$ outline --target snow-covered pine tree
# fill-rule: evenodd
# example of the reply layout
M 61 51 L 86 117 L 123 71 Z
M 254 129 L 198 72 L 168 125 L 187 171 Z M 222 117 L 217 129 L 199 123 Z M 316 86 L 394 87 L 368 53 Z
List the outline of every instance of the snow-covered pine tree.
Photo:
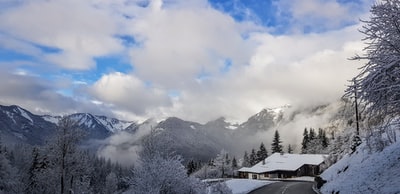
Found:
M 232 160 L 231 167 L 233 172 L 234 171 L 238 169 L 238 165 L 235 155 Z
M 252 166 L 258 163 L 256 152 L 254 148 L 251 150 L 250 157 L 249 155 L 250 166 Z
M 186 166 L 187 172 L 188 176 L 189 175 L 196 171 L 197 170 L 195 162 L 192 160 L 190 160 Z
M 319 128 L 318 133 L 318 138 L 321 143 L 322 149 L 326 149 L 328 146 L 328 138 L 327 138 L 325 130 L 324 130 L 321 128 Z
M 306 152 L 307 154 L 307 150 L 309 142 L 309 134 L 307 128 L 305 128 L 303 133 L 303 137 L 302 144 L 301 153 L 305 154 Z
M 104 193 L 116 193 L 116 192 L 118 188 L 118 179 L 117 175 L 113 172 L 111 172 L 106 176 L 106 180 L 105 184 L 106 192 Z
M 274 136 L 271 146 L 272 153 L 282 153 L 283 151 L 283 146 L 281 145 L 282 141 L 280 140 L 280 136 L 278 131 L 276 130 L 274 134 Z
M 288 144 L 287 151 L 288 154 L 292 154 L 293 153 L 293 149 L 291 145 L 292 144 Z
M 309 136 L 309 141 L 311 141 L 315 139 L 316 138 L 316 134 L 314 129 L 312 128 L 310 128 L 308 138 Z
M 268 152 L 263 143 L 263 141 L 260 145 L 259 149 L 256 154 L 257 158 L 257 162 L 262 161 L 266 158 L 268 157 Z
M 244 153 L 242 164 L 242 167 L 250 167 L 251 165 L 249 156 L 246 150 Z
M 10 160 L 7 157 L 7 150 L 6 148 L 2 146 L 1 141 L 0 144 L 0 193 L 19 193 L 19 182 L 19 178 L 17 174 L 17 169 L 16 169 L 10 164 Z
M 221 176 L 220 177 L 222 178 L 228 175 L 230 175 L 232 174 L 231 169 L 231 161 L 227 152 L 223 149 L 217 156 L 214 160 L 214 165 L 219 172 Z
M 40 153 L 40 149 L 38 147 L 34 147 L 32 150 L 32 154 L 31 155 L 32 159 L 28 170 L 28 174 L 25 191 L 28 193 L 36 194 L 40 194 L 45 192 L 46 181 L 43 173 L 48 166 L 48 162 L 46 158 L 46 156 L 42 156 Z

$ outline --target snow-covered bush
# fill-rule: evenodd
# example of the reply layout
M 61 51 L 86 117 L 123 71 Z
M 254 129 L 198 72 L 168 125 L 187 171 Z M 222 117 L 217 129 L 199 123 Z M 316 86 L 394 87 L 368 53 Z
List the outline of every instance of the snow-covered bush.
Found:
M 232 194 L 232 190 L 229 188 L 225 182 L 220 182 L 212 185 L 207 189 L 209 189 L 208 193 L 211 194 Z
M 216 168 L 218 167 L 207 165 L 202 166 L 198 171 L 194 172 L 191 176 L 204 180 L 202 179 L 208 179 L 221 178 L 221 174 L 219 169 Z
M 186 170 L 182 163 L 181 157 L 170 152 L 166 152 L 168 145 L 158 141 L 157 132 L 153 130 L 149 136 L 144 139 L 142 151 L 139 153 L 140 159 L 140 164 L 134 170 L 130 182 L 130 189 L 126 193 L 147 193 L 151 194 L 168 193 L 185 193 L 189 194 L 194 193 L 204 193 L 206 189 L 204 184 L 198 179 L 187 176 Z

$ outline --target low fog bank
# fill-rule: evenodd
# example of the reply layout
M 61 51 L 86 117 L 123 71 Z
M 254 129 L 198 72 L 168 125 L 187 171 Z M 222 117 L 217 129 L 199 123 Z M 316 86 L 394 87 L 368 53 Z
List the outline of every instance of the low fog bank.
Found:
M 98 153 L 99 156 L 108 159 L 113 162 L 118 163 L 125 166 L 130 166 L 135 164 L 138 160 L 138 153 L 140 152 L 141 148 L 142 139 L 150 133 L 152 128 L 158 124 L 154 120 L 150 119 L 141 124 L 134 132 L 130 132 L 122 131 L 113 135 L 105 140 L 104 144 L 99 148 Z
M 335 131 L 343 128 L 343 117 L 345 109 L 349 105 L 342 101 L 337 101 L 337 102 L 326 105 L 315 106 L 306 108 L 293 106 L 285 109 L 282 113 L 282 118 L 271 128 L 251 134 L 251 133 L 238 137 L 238 141 L 231 142 L 232 147 L 229 150 L 235 155 L 239 157 L 243 157 L 244 151 L 250 152 L 253 147 L 257 151 L 262 141 L 270 154 L 272 149 L 270 149 L 275 131 L 276 130 L 279 132 L 280 138 L 284 147 L 283 149 L 286 153 L 289 143 L 296 154 L 299 153 L 301 149 L 301 144 L 303 137 L 303 133 L 305 128 L 309 129 L 312 128 L 316 130 L 320 128 L 324 129 L 329 136 L 332 130 Z
M 303 136 L 303 132 L 305 128 L 313 128 L 315 129 L 322 128 L 326 130 L 327 134 L 330 134 L 331 130 L 337 130 L 342 126 L 345 107 L 349 105 L 342 101 L 333 103 L 309 108 L 287 107 L 281 112 L 280 118 L 271 128 L 254 132 L 249 131 L 245 133 L 238 133 L 241 128 L 234 130 L 224 128 L 216 129 L 187 129 L 190 130 L 204 130 L 203 134 L 207 135 L 216 142 L 216 145 L 220 145 L 219 149 L 224 149 L 238 158 L 242 158 L 245 151 L 250 152 L 253 147 L 257 151 L 262 141 L 270 154 L 270 148 L 275 130 L 279 132 L 284 150 L 287 151 L 287 146 L 290 144 L 295 153 L 299 153 L 301 148 L 301 144 Z M 127 166 L 135 164 L 138 159 L 138 153 L 141 149 L 141 139 L 150 133 L 151 129 L 158 125 L 155 120 L 150 120 L 140 125 L 135 131 L 129 132 L 121 132 L 114 135 L 107 139 L 105 144 L 98 150 L 98 155 L 119 163 Z M 173 144 L 179 144 L 178 140 L 174 140 Z M 196 152 L 196 150 L 185 150 L 188 152 Z M 200 142 L 188 142 L 195 144 Z M 210 154 L 210 158 L 216 157 Z M 202 140 L 200 138 L 193 141 Z

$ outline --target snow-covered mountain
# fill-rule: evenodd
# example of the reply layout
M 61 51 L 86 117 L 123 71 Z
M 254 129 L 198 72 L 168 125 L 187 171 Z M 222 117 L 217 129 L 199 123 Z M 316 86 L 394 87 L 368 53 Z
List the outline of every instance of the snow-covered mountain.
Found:
M 245 122 L 241 124 L 238 128 L 240 130 L 244 133 L 255 133 L 261 131 L 265 131 L 271 129 L 275 127 L 282 121 L 285 111 L 291 107 L 287 105 L 282 107 L 274 108 L 266 108 L 262 110 L 258 113 L 252 116 Z
M 134 126 L 138 124 L 132 121 L 127 121 L 119 120 L 115 118 L 111 118 L 104 116 L 93 115 L 88 113 L 75 113 L 67 116 L 71 118 L 71 119 L 75 121 L 82 127 L 90 129 L 101 128 L 105 128 L 108 132 L 113 133 L 114 133 L 125 130 L 128 127 L 132 125 Z M 47 121 L 52 123 L 57 124 L 61 118 L 60 116 L 55 116 L 45 115 L 41 117 Z
M 207 133 L 204 129 L 204 125 L 195 122 L 187 121 L 174 117 L 171 117 L 161 122 L 155 127 L 163 129 L 162 135 L 172 140 L 171 145 L 174 150 L 185 158 L 194 158 L 205 161 L 209 159 L 211 156 L 215 156 L 223 147 L 218 140 L 213 138 L 214 135 Z
M 36 115 L 16 105 L 8 106 L 0 106 L 0 132 L 4 141 L 15 143 L 19 142 L 33 144 L 42 144 L 47 137 L 53 133 L 56 128 L 58 121 L 63 117 L 59 116 L 41 115 Z M 136 122 L 124 121 L 113 118 L 109 118 L 105 116 L 99 116 L 86 113 L 77 113 L 67 116 L 78 123 L 80 128 L 87 132 L 87 139 L 104 139 L 117 132 L 125 130 L 128 127 L 136 126 Z
M 42 144 L 49 135 L 52 134 L 56 126 L 56 125 L 46 120 L 41 116 L 35 115 L 24 109 L 15 105 L 11 106 L 0 106 L 0 127 L 1 141 L 8 143 L 23 143 L 38 144 Z

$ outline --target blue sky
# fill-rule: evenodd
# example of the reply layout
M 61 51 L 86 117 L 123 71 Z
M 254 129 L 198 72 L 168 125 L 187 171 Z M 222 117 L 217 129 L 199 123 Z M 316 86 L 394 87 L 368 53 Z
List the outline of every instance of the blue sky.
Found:
M 38 114 L 66 114 L 74 112 L 88 112 L 132 120 L 142 120 L 150 117 L 161 118 L 176 116 L 195 121 L 204 122 L 223 116 L 232 121 L 241 121 L 265 107 L 275 107 L 290 103 L 294 105 L 310 105 L 335 101 L 340 97 L 347 80 L 356 74 L 360 62 L 346 60 L 362 50 L 361 35 L 357 30 L 360 26 L 359 19 L 367 19 L 372 1 L 312 0 L 247 0 L 164 0 L 146 1 L 142 0 L 92 1 L 67 0 L 53 1 L 38 0 L 28 1 L 15 1 L 7 0 L 0 2 L 0 79 L 0 104 L 18 104 Z

